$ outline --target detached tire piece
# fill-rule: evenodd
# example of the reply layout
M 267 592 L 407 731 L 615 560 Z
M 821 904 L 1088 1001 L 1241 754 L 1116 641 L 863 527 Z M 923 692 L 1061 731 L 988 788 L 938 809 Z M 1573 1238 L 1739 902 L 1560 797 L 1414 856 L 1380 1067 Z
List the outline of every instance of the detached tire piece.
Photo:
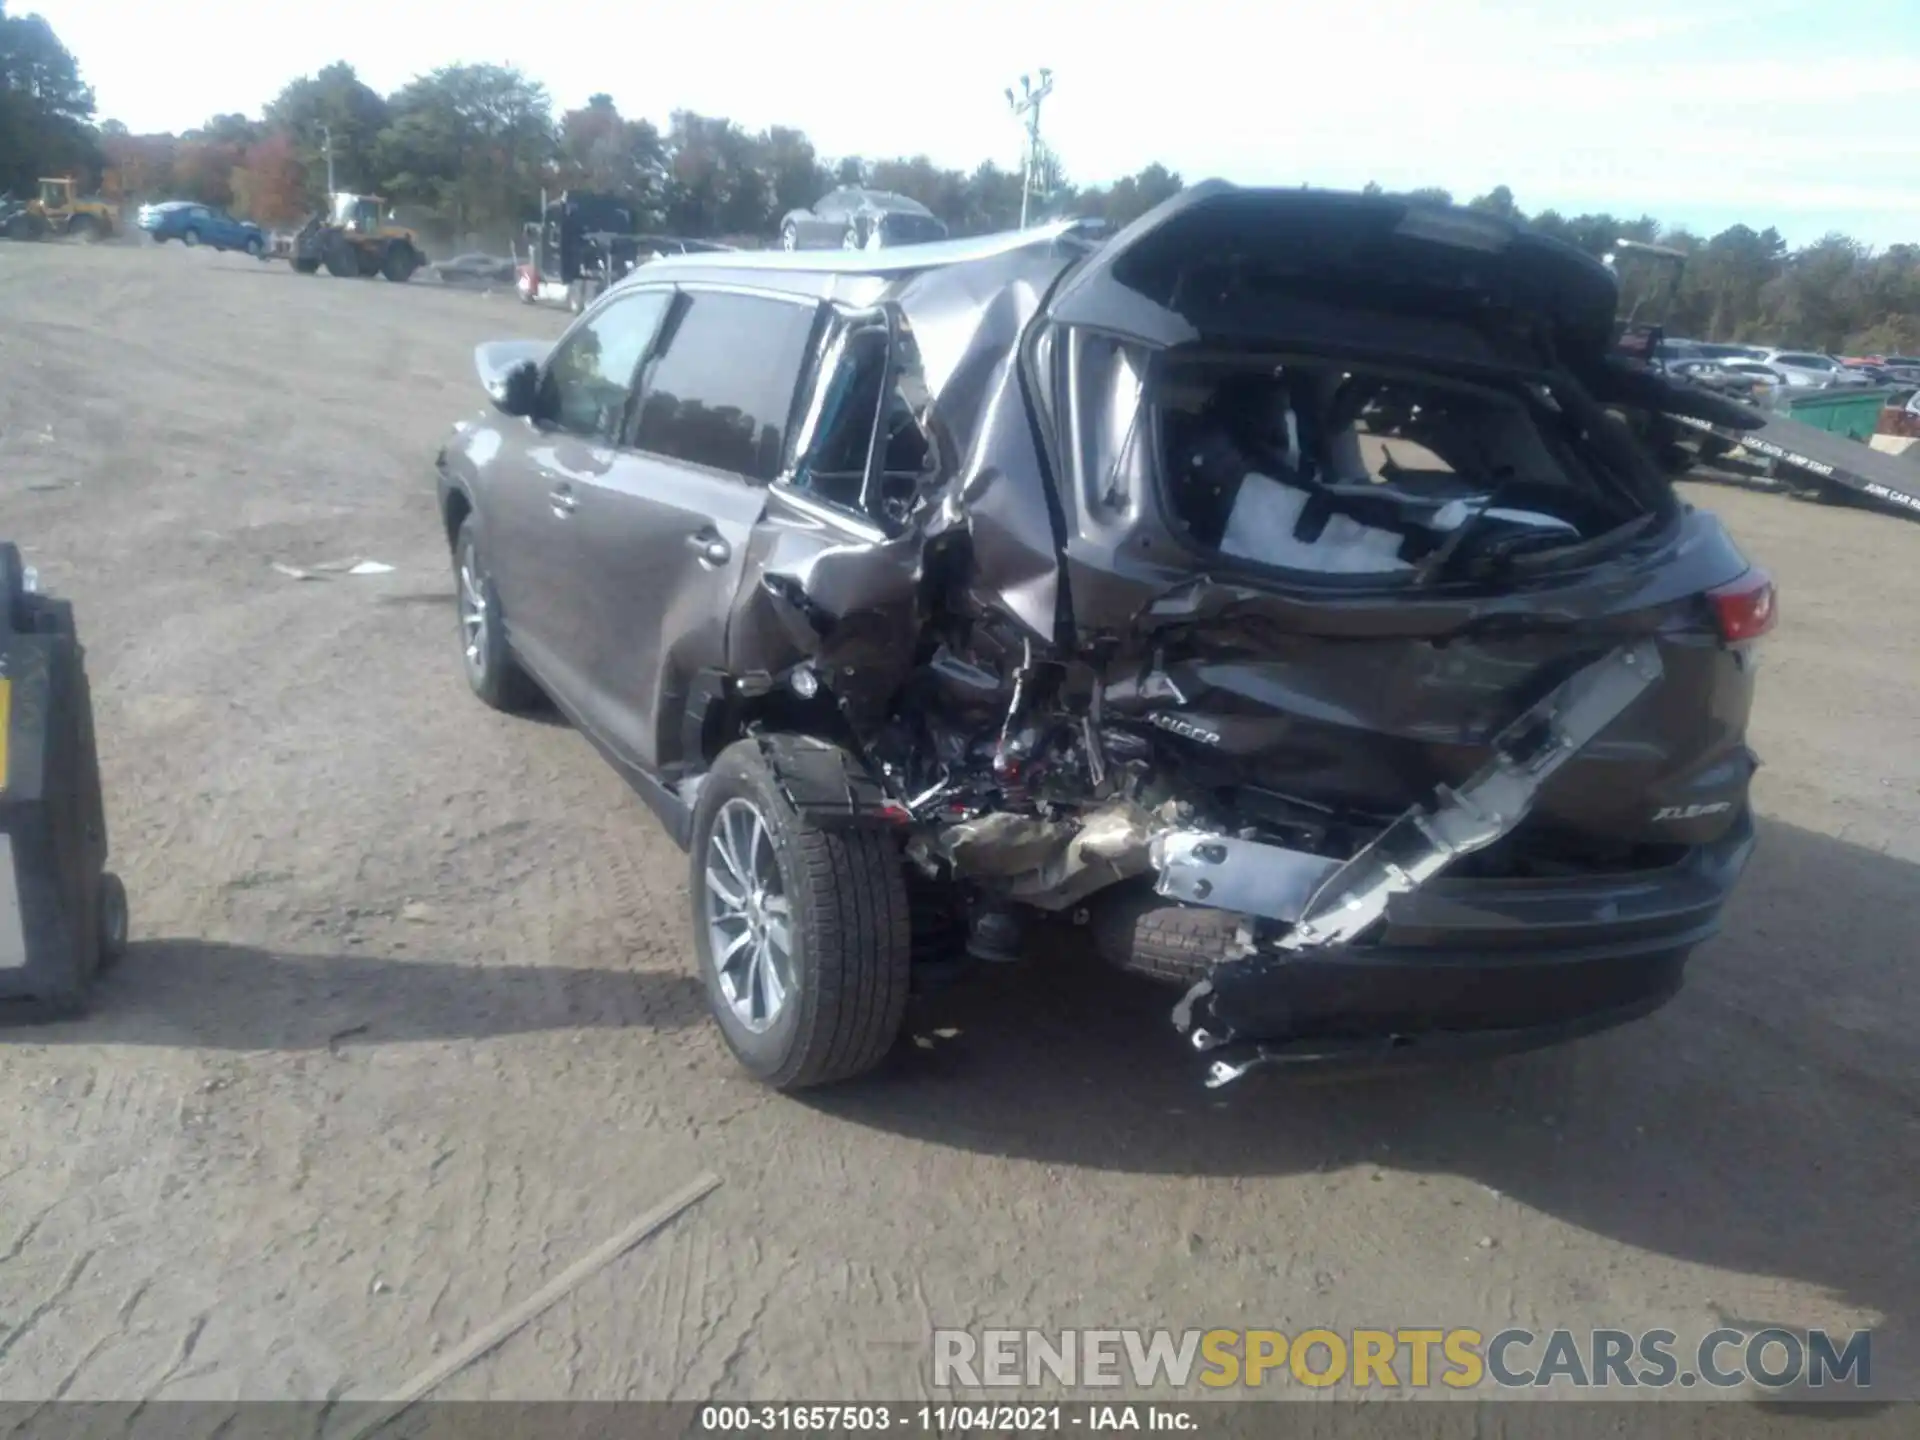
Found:
M 1229 955 L 1242 920 L 1231 912 L 1171 903 L 1149 890 L 1131 890 L 1109 897 L 1094 909 L 1090 926 L 1095 947 L 1104 960 L 1156 982 L 1188 987 L 1207 977 Z
M 0 1000 L 0 1019 L 61 1019 L 84 1011 L 94 976 L 126 946 L 126 899 L 123 887 L 105 871 L 108 843 L 88 680 L 70 602 L 24 591 L 17 548 L 0 544 L 0 589 L 6 604 L 0 623 L 0 669 L 6 693 L 0 716 L 7 729 L 7 788 L 0 792 Z
M 471 515 L 462 522 L 455 542 L 453 559 L 463 670 L 474 694 L 492 708 L 507 713 L 521 713 L 537 705 L 541 691 L 512 657 L 506 638 L 497 592 L 486 570 L 477 527 Z
M 695 947 L 711 1009 L 729 1048 L 747 1071 L 776 1089 L 791 1091 L 850 1079 L 877 1067 L 893 1046 L 903 1023 L 911 970 L 912 932 L 902 861 L 894 836 L 876 828 L 822 828 L 792 809 L 757 742 L 748 738 L 723 750 L 701 789 L 689 852 Z M 758 940 L 770 941 L 757 993 L 749 979 Z M 784 974 L 773 953 L 786 940 Z M 764 984 L 764 966 L 775 966 L 774 987 Z M 773 989 L 785 991 L 779 1004 L 768 1003 Z M 719 961 L 731 961 L 726 977 Z

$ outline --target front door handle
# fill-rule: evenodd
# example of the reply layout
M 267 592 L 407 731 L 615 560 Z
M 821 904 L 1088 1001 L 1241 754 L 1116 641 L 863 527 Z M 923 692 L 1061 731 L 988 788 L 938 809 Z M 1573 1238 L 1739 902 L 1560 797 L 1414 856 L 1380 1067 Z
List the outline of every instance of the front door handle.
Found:
M 731 558 L 731 547 L 727 541 L 712 530 L 703 530 L 689 535 L 686 540 L 687 547 L 694 551 L 703 565 L 716 568 L 725 565 Z
M 549 493 L 550 509 L 555 518 L 564 519 L 572 515 L 578 507 L 578 501 L 573 492 L 570 482 L 559 481 Z

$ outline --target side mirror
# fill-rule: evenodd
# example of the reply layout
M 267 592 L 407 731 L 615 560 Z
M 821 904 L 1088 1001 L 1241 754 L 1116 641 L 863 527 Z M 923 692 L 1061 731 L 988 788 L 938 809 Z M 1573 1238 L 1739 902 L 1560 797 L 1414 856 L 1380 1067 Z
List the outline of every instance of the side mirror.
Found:
M 533 360 L 523 360 L 502 372 L 486 386 L 490 398 L 497 409 L 510 416 L 533 416 L 536 405 L 540 374 L 538 365 Z

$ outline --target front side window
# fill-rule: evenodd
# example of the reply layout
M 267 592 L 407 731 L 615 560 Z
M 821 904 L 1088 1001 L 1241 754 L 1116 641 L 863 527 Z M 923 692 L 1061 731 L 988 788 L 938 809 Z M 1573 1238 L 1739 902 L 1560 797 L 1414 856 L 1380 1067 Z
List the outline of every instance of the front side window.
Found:
M 560 429 L 585 438 L 614 441 L 620 435 L 636 372 L 672 300 L 672 290 L 641 290 L 614 300 L 583 321 L 562 339 L 548 364 L 543 383 L 542 414 Z
M 817 306 L 733 293 L 699 292 L 686 296 L 645 376 L 632 441 L 642 451 L 734 474 L 758 482 L 769 482 L 780 472 L 798 379 L 815 325 Z

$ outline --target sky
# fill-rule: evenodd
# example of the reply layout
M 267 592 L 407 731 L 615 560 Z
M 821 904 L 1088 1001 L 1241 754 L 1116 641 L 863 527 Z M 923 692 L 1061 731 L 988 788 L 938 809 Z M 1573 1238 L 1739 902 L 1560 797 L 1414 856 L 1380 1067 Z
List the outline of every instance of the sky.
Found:
M 663 123 L 674 108 L 728 116 L 755 130 L 776 122 L 805 129 L 824 157 L 926 154 L 941 165 L 1017 164 L 1022 137 L 1002 92 L 1024 71 L 1050 66 L 1056 85 L 1042 112 L 1042 132 L 1076 183 L 1103 183 L 1158 159 L 1191 181 L 1216 176 L 1247 184 L 1446 186 L 1461 200 L 1505 182 L 1525 211 L 1644 213 L 1709 234 L 1734 222 L 1776 226 L 1795 245 L 1838 229 L 1877 246 L 1920 236 L 1920 0 L 1547 0 L 1182 0 L 1176 7 L 1067 0 L 970 0 L 969 4 L 860 0 L 794 5 L 772 0 L 568 0 L 550 10 L 518 0 L 327 0 L 324 23 L 293 22 L 257 0 L 9 0 L 13 14 L 38 10 L 52 23 L 96 90 L 100 113 L 137 131 L 186 129 L 219 112 L 256 113 L 288 80 L 342 58 L 383 93 L 443 64 L 509 63 L 545 85 L 560 110 L 604 90 L 625 113 Z

